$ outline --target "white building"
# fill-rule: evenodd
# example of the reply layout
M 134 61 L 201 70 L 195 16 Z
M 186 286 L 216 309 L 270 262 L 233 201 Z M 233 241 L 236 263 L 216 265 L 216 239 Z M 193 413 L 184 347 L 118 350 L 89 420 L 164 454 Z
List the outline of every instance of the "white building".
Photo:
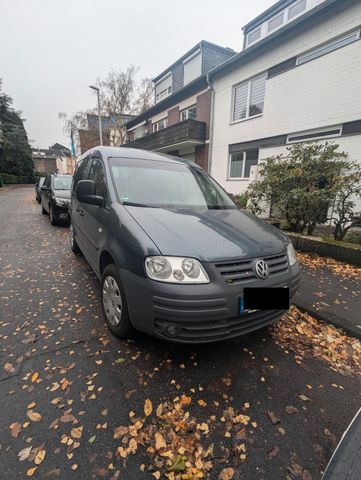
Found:
M 287 152 L 286 148 L 294 142 L 317 140 L 333 140 L 353 159 L 361 160 L 361 0 L 281 0 L 244 27 L 244 50 L 210 72 L 210 79 L 213 85 L 213 125 L 211 130 L 209 171 L 227 191 L 234 194 L 244 192 L 257 173 L 257 164 L 267 157 Z

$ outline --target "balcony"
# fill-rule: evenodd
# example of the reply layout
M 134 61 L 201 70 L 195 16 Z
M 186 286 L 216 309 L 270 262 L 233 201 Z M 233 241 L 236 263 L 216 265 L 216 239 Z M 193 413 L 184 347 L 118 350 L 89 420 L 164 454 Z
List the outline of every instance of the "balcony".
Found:
M 148 150 L 166 151 L 170 148 L 175 148 L 181 145 L 183 146 L 192 145 L 194 146 L 204 144 L 206 139 L 206 123 L 191 119 L 193 120 L 186 120 L 140 138 L 126 144 L 126 147 L 143 149 Z

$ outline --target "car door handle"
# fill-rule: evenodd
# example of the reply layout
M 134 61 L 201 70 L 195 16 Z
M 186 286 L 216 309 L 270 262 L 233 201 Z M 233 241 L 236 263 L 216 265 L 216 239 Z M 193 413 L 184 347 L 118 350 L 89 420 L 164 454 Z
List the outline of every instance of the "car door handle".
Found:
M 79 207 L 77 207 L 76 210 L 79 214 L 80 216 L 84 216 L 84 211 Z

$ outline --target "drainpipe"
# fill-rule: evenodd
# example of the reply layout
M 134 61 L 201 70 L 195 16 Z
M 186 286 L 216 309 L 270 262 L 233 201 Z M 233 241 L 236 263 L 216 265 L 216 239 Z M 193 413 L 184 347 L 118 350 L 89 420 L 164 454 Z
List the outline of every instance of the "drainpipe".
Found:
M 211 81 L 208 72 L 206 78 L 207 79 L 207 83 L 211 91 L 211 107 L 209 125 L 209 133 L 208 154 L 208 173 L 211 174 L 212 161 L 213 145 L 214 117 L 214 98 L 215 94 L 212 82 Z

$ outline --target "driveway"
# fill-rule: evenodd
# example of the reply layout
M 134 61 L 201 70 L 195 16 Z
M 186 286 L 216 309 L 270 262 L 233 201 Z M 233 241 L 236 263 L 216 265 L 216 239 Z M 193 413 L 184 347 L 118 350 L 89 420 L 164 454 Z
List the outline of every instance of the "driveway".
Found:
M 47 216 L 42 215 L 32 188 L 24 187 L 0 193 L 0 461 L 2 478 L 117 479 L 189 479 L 204 478 L 268 480 L 291 479 L 319 479 L 341 435 L 360 406 L 361 395 L 359 343 L 295 311 L 271 330 L 215 345 L 185 347 L 165 343 L 139 334 L 134 341 L 121 341 L 108 334 L 103 321 L 99 301 L 97 280 L 81 255 L 75 256 L 69 250 L 67 226 L 52 227 Z

